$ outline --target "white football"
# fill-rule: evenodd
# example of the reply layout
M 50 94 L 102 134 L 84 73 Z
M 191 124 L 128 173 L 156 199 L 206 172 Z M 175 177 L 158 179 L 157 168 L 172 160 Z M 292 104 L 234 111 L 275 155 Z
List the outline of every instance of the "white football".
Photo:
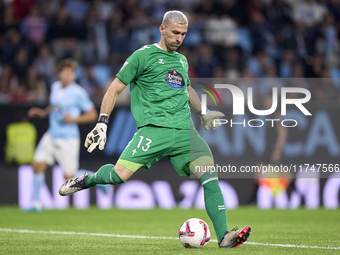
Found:
M 211 234 L 210 229 L 207 223 L 204 221 L 200 219 L 196 218 L 191 218 L 186 221 L 180 226 L 179 233 L 179 239 L 183 246 L 187 248 L 202 248 L 206 246 L 210 240 Z

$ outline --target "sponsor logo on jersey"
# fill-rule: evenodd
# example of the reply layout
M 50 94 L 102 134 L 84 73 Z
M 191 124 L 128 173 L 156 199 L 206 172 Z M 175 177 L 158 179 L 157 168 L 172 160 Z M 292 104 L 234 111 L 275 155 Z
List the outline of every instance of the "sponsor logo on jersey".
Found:
M 175 70 L 167 72 L 164 78 L 167 84 L 171 86 L 171 87 L 178 88 L 183 88 L 185 84 L 185 82 L 183 76 Z
M 157 59 L 160 61 L 157 63 L 161 64 L 164 64 L 163 59 Z

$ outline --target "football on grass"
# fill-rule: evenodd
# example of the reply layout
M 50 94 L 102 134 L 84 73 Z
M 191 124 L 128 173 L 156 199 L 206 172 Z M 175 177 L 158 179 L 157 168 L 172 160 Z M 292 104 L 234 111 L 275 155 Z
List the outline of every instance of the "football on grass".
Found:
M 180 226 L 179 233 L 179 239 L 183 246 L 187 248 L 202 248 L 206 246 L 210 240 L 211 234 L 209 227 L 206 222 L 200 219 L 196 218 L 191 218 L 186 221 Z

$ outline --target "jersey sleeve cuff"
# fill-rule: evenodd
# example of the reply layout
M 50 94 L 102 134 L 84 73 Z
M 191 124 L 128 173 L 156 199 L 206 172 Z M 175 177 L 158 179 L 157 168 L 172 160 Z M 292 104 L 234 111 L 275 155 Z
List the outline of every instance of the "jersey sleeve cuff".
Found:
M 126 86 L 131 82 L 127 82 L 124 78 L 125 77 L 121 77 L 123 76 L 118 73 L 116 76 L 120 81 L 122 81 Z

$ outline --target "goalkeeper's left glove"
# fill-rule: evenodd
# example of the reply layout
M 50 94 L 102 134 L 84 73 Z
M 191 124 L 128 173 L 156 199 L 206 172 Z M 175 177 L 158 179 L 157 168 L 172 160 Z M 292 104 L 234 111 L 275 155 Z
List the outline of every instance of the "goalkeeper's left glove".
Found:
M 216 111 L 211 111 L 207 110 L 207 112 L 205 115 L 201 115 L 200 117 L 201 119 L 201 123 L 203 127 L 206 131 L 210 129 L 213 130 L 222 125 L 220 121 L 219 121 L 219 117 L 223 117 L 225 116 L 222 112 Z M 218 121 L 214 121 L 214 120 L 218 120 Z
M 89 133 L 88 134 L 85 141 L 85 147 L 89 149 L 86 150 L 90 153 L 98 146 L 99 150 L 103 150 L 106 142 L 106 135 L 107 127 L 109 116 L 105 114 L 100 114 L 98 121 L 94 129 Z

